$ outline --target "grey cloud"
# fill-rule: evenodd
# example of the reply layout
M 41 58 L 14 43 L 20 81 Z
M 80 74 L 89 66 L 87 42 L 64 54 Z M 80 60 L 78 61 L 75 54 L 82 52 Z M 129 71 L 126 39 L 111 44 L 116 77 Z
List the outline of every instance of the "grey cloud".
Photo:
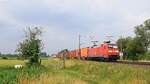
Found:
M 37 0 L 21 0 L 9 1 L 9 0 L 4 3 L 0 3 L 0 12 L 2 12 L 2 14 L 0 14 L 0 38 L 3 39 L 0 43 L 1 49 L 0 47 L 0 52 L 13 52 L 16 48 L 17 43 L 22 40 L 24 35 L 23 30 L 25 27 L 32 26 L 37 26 L 35 25 L 41 26 L 45 28 L 45 32 L 44 33 L 43 38 L 45 45 L 45 49 L 43 50 L 49 53 L 55 52 L 61 49 L 65 48 L 74 49 L 72 48 L 77 48 L 77 38 L 78 34 L 89 36 L 95 36 L 97 40 L 101 41 L 104 40 L 106 35 L 113 35 L 115 39 L 116 38 L 117 38 L 121 35 L 128 36 L 128 35 L 132 36 L 134 27 L 135 26 L 142 23 L 144 20 L 150 18 L 149 13 L 150 6 L 149 5 L 150 1 L 148 0 L 138 0 L 140 1 L 134 0 L 124 0 L 126 1 L 118 0 Z M 88 38 L 83 38 L 82 42 L 83 41 L 87 39 Z M 86 45 L 82 45 L 85 46 L 91 46 L 88 44 Z M 123 32 L 126 31 L 125 33 Z

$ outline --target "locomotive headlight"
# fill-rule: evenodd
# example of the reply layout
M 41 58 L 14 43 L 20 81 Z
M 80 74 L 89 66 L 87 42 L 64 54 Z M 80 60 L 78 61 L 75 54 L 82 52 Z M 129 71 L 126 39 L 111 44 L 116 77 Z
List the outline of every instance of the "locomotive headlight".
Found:
M 108 52 L 111 53 L 113 51 L 109 50 Z
M 114 51 L 118 53 L 119 51 L 118 50 Z

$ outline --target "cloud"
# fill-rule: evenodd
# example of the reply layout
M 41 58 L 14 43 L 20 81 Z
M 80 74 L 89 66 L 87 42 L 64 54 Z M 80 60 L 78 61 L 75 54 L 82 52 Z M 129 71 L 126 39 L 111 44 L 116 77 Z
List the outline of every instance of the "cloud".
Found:
M 77 48 L 78 42 L 78 35 L 81 34 L 82 36 L 86 36 L 86 38 L 82 37 L 82 42 L 85 42 L 85 44 L 81 46 L 88 46 L 92 45 L 88 42 L 90 41 L 89 36 L 95 36 L 95 39 L 100 41 L 101 42 L 106 39 L 106 36 L 110 35 L 114 36 L 114 39 L 116 39 L 122 35 L 123 36 L 133 36 L 134 26 L 138 25 L 143 23 L 143 21 L 149 18 L 150 10 L 149 12 L 150 7 L 149 5 L 150 1 L 148 0 L 113 0 L 37 0 L 17 0 L 13 1 L 5 0 L 0 0 L 0 39 L 3 39 L 0 43 L 1 49 L 0 47 L 0 52 L 11 53 L 13 53 L 16 48 L 17 43 L 21 41 L 22 40 L 24 35 L 23 31 L 25 27 L 32 26 L 39 26 L 44 27 L 43 41 L 45 45 L 44 51 L 46 51 L 49 53 L 53 53 L 64 48 L 67 48 L 72 49 Z

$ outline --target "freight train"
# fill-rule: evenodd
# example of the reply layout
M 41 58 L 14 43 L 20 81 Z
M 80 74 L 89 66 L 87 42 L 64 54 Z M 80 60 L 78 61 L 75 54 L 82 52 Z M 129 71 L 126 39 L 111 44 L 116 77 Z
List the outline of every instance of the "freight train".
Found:
M 68 52 L 67 58 L 77 58 L 84 59 L 95 60 L 110 61 L 117 61 L 119 59 L 119 55 L 120 53 L 118 48 L 116 44 L 112 43 L 109 41 L 105 41 L 104 43 L 98 46 L 94 47 L 90 47 L 78 49 L 69 51 Z

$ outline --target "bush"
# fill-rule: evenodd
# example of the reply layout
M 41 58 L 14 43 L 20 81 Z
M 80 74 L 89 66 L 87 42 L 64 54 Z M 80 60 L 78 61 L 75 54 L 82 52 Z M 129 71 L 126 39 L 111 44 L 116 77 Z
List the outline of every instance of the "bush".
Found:
M 40 39 L 38 38 L 41 36 L 42 32 L 40 28 L 36 27 L 34 28 L 28 28 L 28 31 L 24 32 L 26 33 L 26 37 L 24 41 L 20 43 L 18 48 L 17 51 L 21 54 L 22 58 L 27 59 L 29 60 L 29 64 L 32 65 L 40 65 L 41 63 L 39 59 L 40 59 L 40 55 L 42 48 L 42 43 Z
M 146 52 L 148 53 L 145 53 L 141 55 L 139 55 L 139 59 L 142 60 L 150 60 L 150 52 Z
M 23 58 L 19 57 L 17 57 L 17 60 L 23 60 Z
M 2 57 L 2 59 L 9 59 L 6 57 Z

